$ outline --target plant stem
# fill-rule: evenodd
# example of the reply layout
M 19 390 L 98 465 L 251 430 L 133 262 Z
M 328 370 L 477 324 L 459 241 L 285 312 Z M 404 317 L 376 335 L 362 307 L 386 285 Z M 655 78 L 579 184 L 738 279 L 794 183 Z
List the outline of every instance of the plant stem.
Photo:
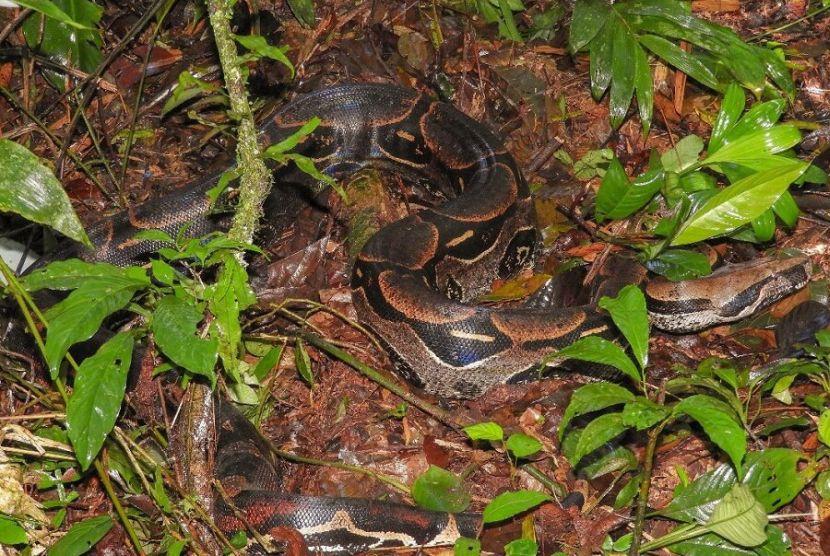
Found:
M 649 431 L 644 462 L 643 476 L 640 486 L 634 524 L 634 530 L 632 536 L 632 543 L 629 552 L 629 556 L 637 556 L 640 552 L 641 539 L 645 521 L 645 517 L 654 463 L 654 456 L 659 439 L 663 429 L 671 422 L 672 418 L 665 420 Z M 665 389 L 661 388 L 659 393 L 657 402 L 662 406 L 665 396 Z

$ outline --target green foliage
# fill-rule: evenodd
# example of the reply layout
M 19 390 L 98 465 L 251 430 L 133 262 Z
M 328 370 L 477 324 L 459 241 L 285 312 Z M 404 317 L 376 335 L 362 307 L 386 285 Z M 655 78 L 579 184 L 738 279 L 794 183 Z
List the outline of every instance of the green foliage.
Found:
M 292 12 L 299 22 L 308 27 L 313 27 L 315 23 L 315 12 L 313 0 L 288 0 L 288 4 Z
M 590 72 L 592 93 L 597 100 L 610 88 L 609 105 L 612 125 L 616 128 L 622 123 L 632 100 L 636 94 L 644 132 L 648 131 L 653 111 L 653 87 L 647 51 L 683 72 L 706 87 L 719 91 L 725 91 L 730 81 L 736 81 L 759 97 L 764 89 L 774 84 L 790 98 L 794 97 L 794 84 L 785 63 L 767 48 L 746 44 L 731 30 L 692 16 L 689 3 L 670 0 L 629 0 L 610 4 L 603 0 L 576 0 L 570 31 L 570 48 L 572 52 L 587 50 L 590 54 Z M 682 40 L 693 46 L 691 53 L 679 48 L 674 42 Z
M 51 546 L 47 552 L 47 556 L 80 556 L 90 550 L 111 528 L 114 522 L 112 518 L 108 515 L 104 515 L 83 520 L 72 525 L 67 533 Z
M 24 8 L 27 8 L 53 19 L 60 23 L 82 30 L 91 30 L 91 28 L 71 16 L 59 6 L 49 0 L 14 0 L 14 3 Z
M 204 81 L 192 75 L 188 69 L 179 74 L 177 83 L 170 96 L 165 103 L 161 112 L 162 117 L 167 115 L 179 107 L 197 98 L 207 96 L 210 100 L 205 104 L 219 104 L 223 105 L 227 104 L 227 99 L 225 95 L 221 93 L 219 87 L 215 85 Z
M 538 440 L 532 437 L 522 433 L 515 433 L 510 435 L 505 443 L 505 447 L 516 459 L 526 458 L 535 454 L 540 451 L 543 447 L 542 443 Z
M 103 12 L 102 8 L 88 0 L 52 0 L 52 6 L 67 16 L 62 18 L 54 8 L 47 15 L 33 14 L 26 19 L 21 27 L 29 47 L 88 73 L 92 73 L 102 61 L 102 41 L 97 27 Z M 53 86 L 63 91 L 66 76 L 51 70 L 44 70 L 44 74 Z M 41 8 L 46 6 L 47 2 L 38 2 Z
M 164 355 L 177 365 L 195 374 L 204 376 L 214 383 L 215 379 L 214 367 L 218 354 L 218 343 L 216 339 L 203 338 L 198 335 L 197 326 L 204 317 L 203 308 L 192 298 L 180 297 L 170 294 L 161 298 L 156 305 L 150 328 L 154 335 L 155 342 Z
M 500 441 L 504 438 L 504 432 L 501 426 L 493 422 L 484 422 L 468 426 L 463 429 L 471 440 Z
M 505 554 L 507 556 L 535 556 L 538 551 L 538 546 L 536 542 L 530 539 L 526 539 L 517 539 L 508 543 L 504 546 Z
M 36 155 L 24 147 L 7 139 L 0 139 L 0 158 L 3 162 L 0 166 L 0 211 L 15 213 L 31 221 L 48 226 L 65 235 L 86 245 L 91 245 L 82 225 L 78 219 L 62 186 L 50 169 L 48 169 Z
M 24 544 L 28 542 L 28 536 L 25 530 L 14 520 L 8 517 L 0 515 L 0 544 L 9 546 L 13 545 Z
M 461 537 L 456 540 L 454 547 L 454 556 L 478 556 L 481 552 L 481 542 L 477 539 L 472 539 L 464 537 Z
M 611 366 L 619 370 L 636 381 L 640 381 L 640 374 L 637 368 L 625 353 L 623 349 L 613 342 L 597 336 L 587 336 L 560 350 L 548 358 L 557 360 L 574 359 Z
M 257 60 L 263 58 L 268 58 L 280 62 L 289 70 L 292 79 L 295 74 L 295 68 L 285 54 L 288 50 L 288 47 L 276 47 L 268 44 L 264 37 L 257 35 L 252 35 L 244 36 L 235 34 L 234 38 L 238 43 L 250 51 L 248 55 L 240 57 L 240 62 L 244 63 L 250 60 Z
M 543 492 L 527 490 L 520 490 L 505 492 L 495 497 L 485 508 L 483 512 L 482 519 L 485 524 L 503 521 L 514 516 L 531 509 L 545 502 L 553 500 L 551 496 Z
M 414 501 L 421 507 L 429 510 L 456 513 L 465 511 L 470 505 L 471 497 L 468 491 L 464 488 L 462 480 L 455 474 L 431 464 L 427 471 L 420 475 L 414 482 L 411 488 L 411 494 Z
M 599 307 L 608 311 L 614 323 L 629 343 L 635 358 L 641 369 L 645 369 L 648 358 L 649 323 L 644 294 L 636 285 L 626 285 L 618 294 L 616 298 L 604 297 L 598 303 Z
M 699 423 L 709 438 L 730 456 L 736 469 L 741 470 L 741 465 L 746 449 L 746 432 L 730 407 L 725 403 L 715 398 L 706 395 L 698 394 L 684 399 L 674 405 L 673 412 L 674 416 L 687 415 Z

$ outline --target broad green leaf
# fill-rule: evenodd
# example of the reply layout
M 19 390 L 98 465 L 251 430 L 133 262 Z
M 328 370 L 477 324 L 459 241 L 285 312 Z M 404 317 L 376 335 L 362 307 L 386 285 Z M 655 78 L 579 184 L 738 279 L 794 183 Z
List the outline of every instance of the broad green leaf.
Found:
M 101 516 L 90 518 L 73 524 L 65 535 L 49 548 L 47 552 L 47 556 L 80 556 L 91 550 L 94 545 L 104 537 L 114 524 L 114 520 L 108 515 L 101 515 Z
M 638 461 L 635 455 L 628 449 L 623 446 L 615 446 L 612 448 L 603 450 L 594 458 L 580 470 L 580 474 L 585 476 L 586 479 L 592 480 L 611 473 L 637 468 Z M 569 449 L 567 453 L 573 453 L 573 450 Z
M 818 436 L 821 441 L 826 445 L 830 446 L 830 410 L 824 410 L 820 416 L 818 424 Z
M 510 0 L 497 0 L 497 4 L 500 14 L 498 22 L 499 31 L 501 36 L 510 40 L 520 42 L 523 40 L 522 36 L 517 27 L 510 4 L 511 4 Z
M 637 177 L 621 195 L 618 187 L 614 188 L 613 194 L 601 200 L 599 191 L 597 197 L 597 206 L 598 218 L 608 218 L 616 220 L 629 217 L 648 203 L 665 183 L 665 173 L 662 168 L 654 168 Z
M 11 545 L 24 544 L 28 542 L 28 537 L 26 531 L 14 520 L 8 517 L 0 515 L 0 544 L 9 546 Z
M 740 470 L 746 449 L 746 433 L 744 429 L 734 416 L 733 412 L 727 404 L 715 398 L 705 395 L 693 395 L 678 402 L 674 407 L 675 415 L 687 415 L 699 423 L 711 441 L 729 455 L 736 469 Z
M 90 339 L 99 329 L 106 317 L 123 308 L 129 303 L 136 291 L 147 287 L 149 280 L 146 276 L 130 276 L 129 275 L 91 278 L 69 294 L 65 299 L 48 309 L 44 315 L 48 324 L 45 351 L 45 355 L 52 377 L 56 376 L 61 362 L 70 347 L 76 343 Z
M 604 409 L 611 406 L 627 403 L 635 399 L 635 395 L 628 390 L 616 384 L 608 382 L 596 382 L 581 387 L 574 391 L 560 423 L 558 435 L 561 441 L 565 431 L 572 419 L 578 416 Z
M 615 25 L 613 29 L 612 46 L 613 55 L 611 63 L 612 73 L 612 81 L 610 86 L 609 107 L 611 124 L 614 129 L 618 128 L 624 121 L 634 93 L 635 68 L 637 55 L 635 49 L 639 46 L 626 25 Z
M 610 413 L 599 416 L 588 424 L 580 433 L 572 454 L 566 454 L 573 467 L 576 467 L 584 457 L 619 435 L 626 431 L 629 427 L 623 423 L 622 413 Z
M 637 495 L 642 481 L 642 473 L 636 473 L 620 490 L 614 500 L 613 507 L 616 511 L 626 507 L 631 503 Z
M 830 471 L 823 471 L 819 473 L 816 479 L 815 486 L 817 493 L 821 496 L 823 500 L 830 500 Z
M 613 31 L 610 27 L 602 30 L 590 44 L 590 65 L 589 69 L 592 94 L 595 100 L 599 101 L 611 83 L 612 77 L 612 64 L 613 60 L 612 49 L 612 43 Z
M 551 496 L 543 492 L 528 490 L 518 490 L 505 492 L 497 496 L 485 507 L 482 517 L 485 524 L 502 521 L 535 507 L 545 502 L 553 500 Z
M 731 83 L 725 92 L 717 118 L 713 126 L 711 135 L 708 146 L 708 151 L 710 155 L 715 153 L 723 144 L 725 136 L 732 128 L 739 119 L 745 107 L 745 93 L 737 84 Z
M 298 372 L 303 379 L 309 386 L 313 388 L 315 382 L 313 372 L 312 373 L 311 361 L 303 341 L 298 338 L 295 344 L 295 364 Z
M 479 556 L 481 553 L 481 543 L 478 539 L 474 539 L 463 537 L 459 537 L 454 544 L 454 556 Z
M 64 291 L 78 288 L 90 281 L 112 279 L 117 281 L 123 278 L 134 281 L 141 285 L 149 285 L 145 270 L 139 267 L 120 267 L 107 263 L 92 263 L 76 259 L 68 259 L 61 261 L 54 261 L 43 268 L 35 271 L 21 278 L 21 282 L 28 291 L 33 292 L 43 289 L 60 290 Z
M 800 212 L 799 208 L 794 199 L 789 191 L 785 191 L 773 205 L 772 209 L 785 225 L 790 228 L 794 227 L 797 223 Z
M 0 138 L 0 211 L 15 213 L 30 221 L 49 226 L 70 238 L 89 246 L 91 243 L 82 225 L 77 217 L 63 188 L 50 169 L 44 166 L 39 157 L 24 147 L 7 139 Z
M 673 553 L 692 556 L 792 556 L 790 538 L 778 527 L 769 524 L 764 531 L 768 539 L 762 545 L 750 548 L 740 547 L 713 533 L 709 533 L 678 543 L 668 546 Z
M 640 374 L 637 368 L 622 348 L 613 342 L 597 336 L 588 336 L 579 340 L 551 355 L 550 359 L 560 360 L 573 359 L 611 366 L 619 370 L 637 382 L 641 379 Z
M 52 0 L 54 5 L 66 13 L 72 19 L 83 27 L 69 25 L 51 17 L 45 18 L 39 14 L 33 14 L 24 21 L 22 29 L 28 45 L 46 55 L 61 61 L 65 65 L 77 68 L 88 73 L 95 71 L 102 59 L 102 41 L 97 27 L 103 12 L 103 8 L 88 0 Z M 63 91 L 66 78 L 64 74 L 45 68 L 44 73 L 52 85 Z
M 194 99 L 201 96 L 218 92 L 219 88 L 213 84 L 202 80 L 192 75 L 189 70 L 184 70 L 179 74 L 177 84 L 161 110 L 161 117 L 165 116 L 177 108 Z
M 693 522 L 704 523 L 708 520 L 716 504 L 732 487 L 737 481 L 735 472 L 731 466 L 724 464 L 699 476 L 685 487 L 678 487 L 673 498 L 668 505 L 659 511 L 660 515 L 676 520 L 689 523 Z
M 761 451 L 747 453 L 744 465 L 744 477 L 742 483 L 752 491 L 756 499 L 763 505 L 766 512 L 771 513 L 788 504 L 794 499 L 815 476 L 816 470 L 814 466 L 807 465 L 800 469 L 802 461 L 806 459 L 805 455 L 795 450 L 784 448 L 768 448 Z
M 192 301 L 176 297 L 172 295 L 168 295 L 158 300 L 151 324 L 151 329 L 158 347 L 173 363 L 193 373 L 207 377 L 212 382 L 215 378 L 214 368 L 218 353 L 218 347 L 216 339 L 207 339 L 197 336 L 197 324 L 203 320 L 204 314 Z
M 639 397 L 625 404 L 622 414 L 623 418 L 623 424 L 638 430 L 644 430 L 651 427 L 667 417 L 670 413 L 668 409 L 644 397 Z
M 741 226 L 750 222 L 772 206 L 794 180 L 798 178 L 808 166 L 804 163 L 796 162 L 789 166 L 757 173 L 741 180 L 725 188 L 706 201 L 682 226 L 671 242 L 672 246 L 685 245 L 732 232 Z M 728 148 L 724 147 L 717 154 Z
M 745 485 L 736 484 L 732 488 L 716 506 L 707 525 L 710 530 L 732 542 L 741 546 L 757 546 L 766 542 L 767 538 L 765 531 L 768 521 L 767 513 Z
M 648 56 L 643 48 L 637 43 L 634 50 L 635 64 L 635 72 L 634 83 L 643 133 L 644 135 L 648 134 L 653 114 L 653 100 L 654 92 L 651 68 L 649 64 Z
M 284 154 L 291 151 L 320 125 L 321 121 L 319 117 L 313 117 L 306 122 L 298 129 L 286 138 L 268 147 L 263 154 L 266 158 L 278 159 L 278 155 Z
M 223 265 L 216 283 L 206 289 L 205 296 L 209 310 L 216 318 L 211 324 L 211 336 L 217 341 L 218 353 L 225 369 L 235 382 L 240 382 L 239 361 L 242 350 L 242 334 L 240 322 L 240 313 L 255 302 L 255 297 L 248 283 L 248 274 L 230 250 L 219 254 L 218 259 Z
M 116 421 L 123 399 L 132 356 L 134 339 L 131 333 L 119 333 L 102 345 L 95 354 L 85 359 L 80 365 L 75 378 L 74 388 L 66 409 L 68 434 L 82 468 L 86 470 L 98 453 Z
M 689 280 L 710 274 L 712 270 L 708 258 L 701 253 L 693 251 L 678 249 L 671 249 L 663 252 L 655 258 L 646 262 L 646 266 L 650 271 L 663 276 L 673 281 Z
M 706 157 L 703 163 L 709 165 L 728 162 L 737 163 L 744 159 L 756 159 L 784 151 L 798 144 L 801 140 L 801 132 L 792 124 L 781 124 L 770 128 L 761 129 L 745 134 L 723 146 L 716 152 Z
M 727 45 L 725 50 L 722 54 L 723 58 L 729 61 L 726 66 L 730 73 L 745 87 L 751 91 L 758 97 L 762 94 L 765 78 L 765 69 L 764 65 L 753 49 L 744 43 L 736 40 L 733 44 Z
M 275 368 L 280 362 L 285 347 L 281 345 L 272 347 L 260 360 L 254 368 L 253 375 L 260 381 L 264 380 L 271 370 Z
M 692 134 L 685 137 L 676 143 L 675 147 L 665 152 L 661 157 L 661 164 L 665 171 L 679 173 L 695 164 L 704 146 L 703 140 L 696 135 Z
M 571 52 L 575 53 L 583 48 L 596 37 L 605 24 L 611 12 L 611 6 L 604 0 L 579 0 L 574 4 L 573 13 L 569 34 L 569 47 Z
M 715 76 L 708 68 L 692 55 L 686 52 L 671 42 L 660 36 L 646 34 L 639 37 L 639 42 L 659 57 L 700 83 L 712 89 L 717 90 L 722 89 L 721 85 Z
M 786 101 L 780 98 L 752 105 L 739 119 L 735 125 L 726 131 L 723 137 L 723 142 L 728 143 L 736 140 L 746 135 L 759 131 L 759 130 L 772 128 L 778 121 L 787 107 Z
M 538 552 L 538 547 L 537 543 L 530 539 L 521 538 L 510 542 L 505 545 L 504 548 L 506 556 L 535 556 Z
M 234 35 L 235 40 L 244 47 L 258 56 L 262 58 L 268 58 L 280 62 L 290 70 L 291 79 L 295 74 L 295 69 L 289 58 L 285 54 L 287 47 L 278 47 L 270 45 L 265 38 L 259 35 Z
M 615 156 L 611 161 L 604 175 L 596 196 L 596 204 L 597 220 L 601 222 L 611 213 L 625 196 L 630 186 L 629 181 L 624 169 L 618 159 Z
M 431 464 L 427 471 L 417 477 L 411 488 L 411 495 L 417 505 L 428 510 L 453 513 L 463 512 L 469 507 L 471 496 L 464 487 L 463 482 L 459 477 L 449 471 Z
M 770 49 L 759 46 L 754 48 L 765 67 L 766 72 L 780 89 L 785 92 L 791 103 L 794 100 L 796 91 L 792 76 L 786 62 Z M 822 0 L 825 8 L 829 5 L 826 0 Z
M 772 210 L 768 209 L 759 216 L 751 221 L 751 226 L 756 238 L 760 242 L 766 242 L 771 240 L 774 236 L 776 225 L 775 220 L 775 216 Z
M 612 320 L 627 340 L 641 369 L 645 369 L 648 357 L 649 322 L 644 294 L 637 286 L 632 284 L 625 287 L 620 291 L 616 298 L 604 297 L 599 301 L 598 305 L 610 313 Z
M 314 27 L 315 23 L 315 12 L 313 0 L 288 0 L 288 4 L 292 12 L 299 22 L 308 27 Z
M 28 8 L 40 13 L 59 22 L 78 29 L 85 30 L 91 30 L 92 28 L 74 19 L 62 9 L 49 0 L 13 0 L 14 3 L 24 8 Z
M 473 440 L 499 441 L 503 440 L 504 434 L 502 427 L 496 423 L 492 422 L 483 422 L 464 427 L 463 429 L 470 439 Z
M 535 454 L 541 450 L 544 446 L 537 439 L 522 433 L 515 433 L 510 435 L 505 443 L 505 447 L 516 459 L 525 458 Z

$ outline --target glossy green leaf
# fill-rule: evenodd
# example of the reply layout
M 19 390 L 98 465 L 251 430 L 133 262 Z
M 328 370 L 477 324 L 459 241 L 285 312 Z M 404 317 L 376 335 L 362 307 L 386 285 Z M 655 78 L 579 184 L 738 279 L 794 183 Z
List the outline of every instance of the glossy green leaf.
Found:
M 723 51 L 719 53 L 722 58 L 730 62 L 725 66 L 731 74 L 745 87 L 759 97 L 763 90 L 765 82 L 765 66 L 752 48 L 739 40 L 734 43 L 727 45 Z
M 792 556 L 790 540 L 780 528 L 769 524 L 765 530 L 767 539 L 762 545 L 750 548 L 738 546 L 713 533 L 709 533 L 678 543 L 670 545 L 671 552 L 679 554 L 693 556 Z
M 192 75 L 189 70 L 184 70 L 178 76 L 177 83 L 170 96 L 166 101 L 161 111 L 162 118 L 170 112 L 194 99 L 204 95 L 215 93 L 219 91 L 218 86 L 200 79 Z M 144 233 L 157 234 L 158 230 L 147 230 L 139 233 Z
M 673 281 L 679 281 L 692 279 L 708 275 L 712 271 L 711 266 L 707 257 L 700 252 L 678 249 L 671 249 L 661 253 L 657 257 L 646 262 L 646 266 L 650 271 L 663 276 Z
M 112 428 L 120 411 L 125 392 L 127 376 L 130 368 L 134 341 L 133 335 L 129 333 L 119 333 L 102 345 L 95 354 L 83 360 L 76 374 L 73 391 L 66 408 L 68 434 L 82 468 L 86 470 L 100 450 Z
M 312 117 L 290 135 L 286 138 L 277 143 L 271 145 L 264 151 L 263 156 L 277 160 L 279 155 L 292 151 L 299 144 L 319 126 L 321 122 L 320 117 Z
M 773 81 L 787 96 L 792 103 L 795 97 L 796 90 L 792 75 L 785 61 L 774 52 L 766 48 L 758 46 L 756 48 L 756 54 L 762 62 L 765 68 L 766 73 Z M 829 5 L 825 2 L 825 6 Z
M 505 443 L 505 448 L 516 458 L 525 458 L 533 455 L 540 451 L 543 447 L 542 443 L 537 439 L 522 433 L 514 433 L 509 436 Z
M 216 260 L 222 263 L 222 269 L 216 282 L 207 288 L 204 295 L 209 311 L 215 316 L 210 329 L 211 337 L 217 342 L 218 352 L 226 371 L 237 383 L 241 382 L 239 371 L 239 363 L 242 352 L 242 332 L 240 322 L 240 313 L 251 305 L 257 300 L 249 284 L 246 270 L 238 261 L 231 250 L 218 254 Z
M 135 281 L 141 285 L 149 285 L 145 270 L 139 267 L 120 267 L 107 263 L 93 263 L 75 259 L 50 262 L 46 267 L 35 271 L 21 278 L 21 282 L 28 291 L 33 292 L 43 289 L 60 290 L 64 291 L 78 288 L 90 281 L 112 279 L 116 281 L 124 278 Z
M 217 340 L 203 338 L 197 335 L 197 324 L 203 320 L 204 314 L 191 300 L 179 298 L 173 295 L 167 295 L 157 302 L 151 325 L 155 341 L 162 353 L 175 364 L 193 373 L 207 377 L 212 383 L 215 378 L 214 369 L 218 354 Z
M 615 298 L 605 297 L 601 298 L 598 305 L 610 313 L 612 320 L 631 346 L 633 354 L 641 369 L 645 369 L 648 359 L 649 321 L 644 294 L 636 285 L 631 284 L 624 287 Z
M 47 556 L 80 556 L 91 550 L 96 543 L 101 540 L 114 524 L 113 518 L 108 515 L 96 516 L 73 524 L 65 535 L 47 550 Z
M 106 317 L 123 308 L 130 302 L 135 292 L 148 286 L 150 280 L 144 275 L 126 275 L 90 278 L 63 300 L 47 310 L 44 315 L 48 324 L 45 351 L 45 355 L 52 377 L 56 376 L 61 362 L 70 347 L 76 343 L 90 339 L 99 329 Z
M 473 539 L 464 537 L 460 537 L 455 541 L 453 555 L 456 556 L 479 556 L 481 553 L 481 542 L 477 539 Z
M 684 222 L 671 242 L 673 246 L 689 244 L 731 232 L 753 220 L 773 205 L 794 180 L 798 178 L 808 166 L 804 163 L 796 162 L 786 167 L 756 173 L 731 185 L 714 195 Z
M 482 422 L 462 428 L 471 440 L 500 441 L 504 439 L 504 432 L 501 426 L 493 422 Z
M 305 382 L 311 387 L 313 387 L 315 383 L 314 376 L 312 370 L 311 361 L 303 341 L 298 338 L 295 344 L 295 364 L 298 372 Z
M 560 423 L 558 433 L 559 439 L 562 440 L 565 431 L 573 418 L 607 408 L 616 405 L 628 403 L 635 399 L 635 395 L 628 390 L 616 384 L 607 382 L 596 382 L 581 387 L 574 391 Z
M 613 33 L 608 30 L 602 30 L 590 44 L 590 65 L 589 70 L 591 85 L 591 89 L 594 99 L 598 101 L 603 95 L 611 83 L 612 77 L 612 63 L 613 59 L 612 50 L 612 39 Z
M 630 505 L 638 494 L 640 486 L 642 482 L 642 473 L 637 473 L 621 488 L 614 500 L 613 507 L 615 510 L 619 510 Z
M 52 172 L 41 162 L 40 158 L 24 147 L 7 139 L 0 138 L 0 211 L 15 213 L 30 221 L 49 226 L 59 232 L 88 246 L 91 244 L 62 186 Z
M 687 415 L 699 423 L 710 440 L 729 455 L 736 469 L 740 470 L 746 450 L 746 432 L 735 416 L 731 408 L 725 403 L 710 396 L 697 394 L 684 399 L 674 405 L 674 414 L 679 415 Z
M 649 428 L 668 417 L 670 412 L 667 408 L 656 403 L 644 397 L 638 397 L 632 401 L 625 404 L 622 414 L 624 425 L 640 430 L 644 430 Z
M 830 410 L 826 410 L 821 413 L 818 424 L 818 436 L 821 441 L 826 445 L 830 446 Z
M 0 544 L 8 546 L 20 544 L 24 544 L 28 542 L 28 537 L 26 531 L 15 520 L 5 516 L 0 515 Z
M 640 373 L 622 348 L 613 342 L 597 336 L 588 336 L 577 341 L 550 356 L 552 358 L 558 360 L 574 359 L 611 366 L 619 370 L 637 382 L 641 381 Z
M 766 542 L 767 538 L 765 531 L 768 521 L 767 513 L 745 485 L 736 484 L 732 488 L 716 506 L 710 519 L 706 524 L 710 530 L 732 542 L 741 546 L 757 546 Z
M 635 469 L 638 465 L 637 457 L 628 449 L 623 446 L 616 446 L 610 447 L 606 446 L 600 453 L 587 464 L 580 469 L 580 474 L 589 480 L 593 480 L 608 474 L 631 469 Z M 573 450 L 569 448 L 567 452 L 563 450 L 563 453 L 572 454 Z M 580 430 L 574 433 L 578 438 Z
M 431 464 L 427 471 L 417 477 L 411 488 L 411 495 L 417 505 L 428 510 L 453 513 L 463 512 L 469 507 L 471 499 L 469 492 L 464 488 L 463 481 L 456 475 L 446 470 Z
M 702 139 L 696 135 L 692 134 L 685 137 L 676 143 L 675 147 L 665 152 L 660 158 L 663 169 L 669 172 L 673 172 L 680 173 L 696 163 L 700 154 L 703 150 L 704 144 Z
M 530 539 L 523 539 L 517 539 L 508 543 L 504 546 L 505 556 L 535 556 L 538 552 L 538 547 L 537 543 Z
M 102 61 L 102 40 L 97 28 L 103 12 L 103 8 L 88 0 L 52 0 L 53 4 L 64 12 L 80 26 L 71 25 L 50 17 L 44 18 L 39 14 L 34 14 L 27 18 L 22 25 L 23 32 L 27 42 L 30 47 L 71 67 L 75 67 L 87 73 L 92 73 Z M 66 75 L 50 70 L 44 70 L 44 73 L 52 84 L 63 91 Z
M 572 19 L 569 32 L 569 47 L 572 53 L 575 53 L 582 49 L 598 35 L 605 24 L 611 12 L 611 6 L 604 0 L 580 0 L 574 3 Z
M 278 61 L 288 68 L 292 79 L 295 74 L 295 69 L 289 58 L 285 54 L 287 47 L 278 47 L 270 45 L 265 38 L 259 35 L 234 35 L 234 39 L 241 45 L 261 58 L 268 58 Z
M 748 134 L 753 133 L 762 129 L 768 129 L 774 126 L 778 121 L 787 107 L 787 103 L 782 99 L 774 99 L 769 101 L 753 104 L 739 119 L 736 124 L 725 133 L 723 137 L 724 143 L 728 143 L 738 139 Z
M 602 186 L 597 196 L 597 215 L 599 219 L 607 218 L 617 220 L 629 217 L 648 203 L 665 183 L 665 174 L 662 168 L 655 168 L 640 175 L 620 195 L 620 187 L 614 187 L 601 200 Z
M 751 226 L 756 238 L 760 242 L 766 242 L 771 240 L 774 236 L 776 226 L 775 221 L 775 216 L 772 210 L 770 209 L 751 221 Z
M 615 212 L 615 209 L 625 196 L 630 187 L 630 183 L 624 169 L 618 159 L 614 157 L 609 164 L 601 183 L 596 198 L 596 204 L 597 220 L 601 222 L 608 217 L 610 213 Z
M 287 2 L 292 12 L 299 22 L 308 27 L 314 27 L 315 23 L 315 12 L 313 0 L 288 0 Z
M 708 520 L 716 504 L 732 487 L 737 481 L 735 472 L 731 465 L 723 464 L 697 477 L 689 485 L 677 487 L 674 496 L 667 506 L 660 510 L 659 514 L 668 518 L 688 523 L 696 522 L 703 523 Z
M 790 228 L 794 227 L 797 223 L 800 212 L 799 208 L 794 199 L 789 191 L 785 191 L 773 205 L 772 209 L 785 225 Z
M 14 3 L 24 8 L 28 8 L 42 14 L 59 22 L 78 29 L 85 30 L 90 30 L 91 28 L 81 22 L 74 19 L 62 9 L 49 0 L 13 0 Z
M 260 381 L 264 380 L 270 372 L 278 366 L 284 350 L 284 346 L 281 345 L 272 347 L 260 360 L 254 368 L 253 375 Z
M 618 128 L 624 121 L 633 97 L 635 82 L 636 52 L 638 45 L 627 26 L 623 25 L 615 25 L 613 29 L 612 44 L 612 58 L 611 62 L 612 80 L 610 87 L 609 108 L 611 124 L 614 129 Z
M 737 84 L 733 83 L 728 86 L 721 103 L 721 107 L 712 130 L 708 146 L 708 150 L 710 155 L 716 152 L 723 144 L 725 136 L 732 128 L 740 118 L 745 106 L 745 95 L 743 90 Z
M 551 496 L 543 492 L 528 490 L 518 490 L 505 492 L 495 497 L 485 508 L 482 515 L 483 523 L 487 524 L 502 521 L 533 508 L 545 502 L 553 500 Z
M 660 36 L 646 34 L 639 37 L 640 43 L 650 50 L 656 55 L 693 79 L 710 88 L 718 91 L 722 88 L 716 77 L 708 68 L 692 55 L 686 52 L 671 42 Z
M 739 163 L 743 159 L 757 159 L 784 151 L 798 144 L 801 140 L 801 133 L 795 126 L 788 124 L 782 124 L 769 128 L 760 129 L 745 134 L 723 146 L 717 152 L 706 157 L 703 164 L 710 165 L 726 162 Z
M 815 467 L 811 465 L 802 466 L 803 460 L 807 459 L 805 455 L 795 450 L 787 448 L 768 448 L 761 451 L 748 452 L 744 465 L 744 476 L 742 481 L 753 493 L 756 499 L 763 505 L 766 512 L 771 513 L 788 504 L 798 496 L 809 482 L 814 478 L 816 471 Z
M 566 454 L 572 466 L 576 467 L 583 458 L 597 449 L 601 447 L 624 432 L 629 428 L 623 421 L 622 413 L 610 413 L 601 415 L 589 423 L 580 433 L 572 454 Z

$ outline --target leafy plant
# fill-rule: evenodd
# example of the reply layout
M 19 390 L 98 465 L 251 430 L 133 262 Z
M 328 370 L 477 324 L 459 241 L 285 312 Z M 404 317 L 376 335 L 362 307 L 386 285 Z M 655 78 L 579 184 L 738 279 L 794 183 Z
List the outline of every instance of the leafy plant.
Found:
M 794 97 L 794 85 L 786 64 L 776 53 L 766 48 L 745 43 L 731 30 L 691 15 L 690 3 L 671 0 L 633 0 L 611 3 L 601 0 L 576 0 L 570 31 L 570 48 L 572 52 L 589 50 L 591 87 L 594 98 L 599 99 L 608 91 L 611 122 L 616 129 L 623 122 L 632 99 L 636 95 L 644 133 L 648 131 L 653 112 L 653 86 L 647 51 L 709 88 L 723 93 L 731 81 L 736 81 L 759 97 L 771 81 L 790 98 Z M 675 44 L 673 40 L 684 41 L 693 48 L 687 51 Z

